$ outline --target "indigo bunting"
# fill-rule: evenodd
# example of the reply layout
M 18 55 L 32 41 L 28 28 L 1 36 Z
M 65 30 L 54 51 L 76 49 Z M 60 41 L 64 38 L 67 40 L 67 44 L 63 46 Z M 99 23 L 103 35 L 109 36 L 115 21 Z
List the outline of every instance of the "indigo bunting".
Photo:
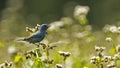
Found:
M 17 41 L 26 41 L 30 43 L 33 43 L 34 44 L 39 42 L 43 40 L 47 33 L 46 30 L 48 29 L 49 25 L 47 24 L 43 24 L 39 27 L 41 28 L 35 33 L 31 36 L 26 38 L 20 39 Z

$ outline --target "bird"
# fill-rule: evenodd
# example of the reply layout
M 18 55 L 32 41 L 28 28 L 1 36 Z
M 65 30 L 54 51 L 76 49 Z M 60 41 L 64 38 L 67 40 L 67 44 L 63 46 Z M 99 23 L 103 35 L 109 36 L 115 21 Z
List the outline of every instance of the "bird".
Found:
M 25 38 L 19 39 L 16 41 L 24 41 L 35 44 L 36 43 L 41 42 L 45 37 L 47 33 L 46 30 L 51 26 L 48 24 L 43 24 L 38 28 L 40 28 L 37 32 L 30 36 Z

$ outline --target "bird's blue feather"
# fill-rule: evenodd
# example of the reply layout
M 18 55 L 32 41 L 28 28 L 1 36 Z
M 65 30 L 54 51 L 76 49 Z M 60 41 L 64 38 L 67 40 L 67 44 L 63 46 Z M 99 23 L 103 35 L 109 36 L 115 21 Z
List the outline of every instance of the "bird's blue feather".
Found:
M 30 43 L 36 43 L 42 41 L 46 35 L 46 30 L 47 30 L 49 26 L 46 24 L 42 24 L 40 27 L 39 31 L 34 34 L 33 35 L 29 37 L 24 39 L 24 41 L 26 41 Z

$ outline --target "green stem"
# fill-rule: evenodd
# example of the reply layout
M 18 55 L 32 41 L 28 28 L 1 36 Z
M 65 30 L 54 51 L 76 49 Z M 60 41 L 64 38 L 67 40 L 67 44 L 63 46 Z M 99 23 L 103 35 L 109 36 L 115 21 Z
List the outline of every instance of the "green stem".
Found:
M 46 50 L 47 60 L 49 60 L 49 48 L 47 46 Z
M 66 68 L 66 58 L 68 57 L 64 56 L 64 68 Z
M 103 64 L 100 64 L 100 67 L 103 68 Z
M 66 63 L 64 59 L 64 68 L 66 68 Z
M 114 44 L 112 44 L 115 51 L 115 53 L 117 53 L 115 44 L 116 43 L 112 42 Z
M 47 62 L 49 61 L 49 47 L 47 46 L 46 50 Z M 48 63 L 48 68 L 50 68 L 50 66 L 48 62 L 47 65 Z

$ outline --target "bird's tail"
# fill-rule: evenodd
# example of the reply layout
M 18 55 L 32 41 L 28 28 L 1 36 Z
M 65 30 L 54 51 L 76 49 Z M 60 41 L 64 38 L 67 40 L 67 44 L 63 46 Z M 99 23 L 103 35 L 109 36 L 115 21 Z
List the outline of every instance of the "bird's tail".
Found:
M 25 41 L 25 38 L 18 38 L 14 41 Z

